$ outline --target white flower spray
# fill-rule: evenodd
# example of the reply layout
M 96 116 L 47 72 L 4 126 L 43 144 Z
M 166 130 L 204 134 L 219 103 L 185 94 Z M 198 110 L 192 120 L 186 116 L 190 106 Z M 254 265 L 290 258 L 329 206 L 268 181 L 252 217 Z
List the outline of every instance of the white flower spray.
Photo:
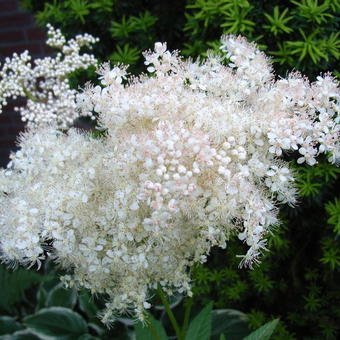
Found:
M 68 41 L 64 37 L 59 29 L 55 29 L 50 25 L 48 25 L 48 36 L 47 45 L 58 50 L 58 53 L 53 57 L 46 57 L 42 59 L 35 59 L 33 65 L 28 50 L 19 55 L 14 54 L 12 58 L 6 58 L 5 62 L 0 71 L 0 114 L 3 106 L 7 105 L 7 98 L 27 97 L 27 104 L 23 107 L 16 107 L 15 109 L 20 112 L 23 121 L 27 121 L 28 126 L 46 124 L 53 122 L 61 128 L 68 128 L 80 114 L 76 110 L 75 98 L 77 91 L 70 88 L 68 77 L 71 73 L 78 69 L 85 69 L 92 65 L 98 64 L 95 57 L 86 53 L 80 54 L 82 47 L 90 47 L 99 40 L 88 34 L 80 35 Z M 93 119 L 95 118 L 90 114 Z
M 160 285 L 168 295 L 176 291 L 190 295 L 190 268 L 197 262 L 205 262 L 212 246 L 225 247 L 230 235 L 235 234 L 250 247 L 242 258 L 241 265 L 253 265 L 266 247 L 266 235 L 277 222 L 278 204 L 295 202 L 294 176 L 288 164 L 280 157 L 289 152 L 300 152 L 299 163 L 315 164 L 319 153 L 327 153 L 330 161 L 335 162 L 339 154 L 339 91 L 335 79 L 326 74 L 313 83 L 296 73 L 275 81 L 268 59 L 254 45 L 239 37 L 225 36 L 222 40 L 222 48 L 231 63 L 225 67 L 220 56 L 210 55 L 204 63 L 183 60 L 176 53 L 169 53 L 165 44 L 155 43 L 155 52 L 144 53 L 149 74 L 129 78 L 125 67 L 116 66 L 112 69 L 106 64 L 99 70 L 102 86 L 90 86 L 78 96 L 79 109 L 86 115 L 94 111 L 99 115 L 99 127 L 106 130 L 106 136 L 99 140 L 71 128 L 66 135 L 52 127 L 39 127 L 24 134 L 20 140 L 21 149 L 13 155 L 9 166 L 0 173 L 0 245 L 4 262 L 14 260 L 24 264 L 38 263 L 48 255 L 45 249 L 53 247 L 53 255 L 62 266 L 73 270 L 64 279 L 68 284 L 88 288 L 94 293 L 105 293 L 109 299 L 102 317 L 104 322 L 111 322 L 115 313 L 129 312 L 143 320 L 144 308 L 149 308 L 149 291 Z

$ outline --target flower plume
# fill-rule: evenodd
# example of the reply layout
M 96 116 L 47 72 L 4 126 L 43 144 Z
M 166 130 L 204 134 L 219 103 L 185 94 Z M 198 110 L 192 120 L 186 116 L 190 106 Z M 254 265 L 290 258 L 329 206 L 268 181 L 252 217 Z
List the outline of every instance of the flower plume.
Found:
M 45 246 L 52 246 L 59 263 L 73 271 L 64 279 L 71 285 L 89 288 L 92 292 L 108 294 L 109 298 L 103 320 L 109 322 L 116 312 L 129 311 L 141 319 L 148 304 L 149 291 L 159 284 L 170 294 L 176 291 L 191 294 L 189 268 L 197 262 L 205 262 L 212 246 L 225 247 L 229 237 L 234 234 L 249 247 L 240 264 L 250 266 L 258 261 L 262 251 L 266 249 L 266 235 L 277 221 L 278 204 L 295 202 L 294 175 L 282 155 L 292 152 L 299 153 L 298 162 L 314 165 L 319 154 L 326 153 L 332 163 L 339 157 L 339 89 L 332 75 L 321 76 L 313 83 L 294 72 L 285 79 L 275 80 L 269 59 L 252 44 L 240 37 L 224 36 L 221 49 L 229 61 L 227 65 L 217 56 L 210 55 L 205 62 L 184 61 L 176 52 L 168 52 L 166 44 L 156 43 L 155 50 L 144 53 L 148 74 L 129 78 L 125 67 L 105 65 L 99 70 L 101 85 L 88 87 L 77 96 L 78 110 L 88 113 L 95 111 L 99 118 L 99 127 L 107 132 L 99 140 L 71 128 L 66 135 L 50 127 L 40 127 L 23 134 L 20 144 L 21 149 L 13 155 L 9 166 L 0 173 L 0 216 L 1 248 L 3 260 L 16 260 L 25 264 L 43 260 L 46 256 Z

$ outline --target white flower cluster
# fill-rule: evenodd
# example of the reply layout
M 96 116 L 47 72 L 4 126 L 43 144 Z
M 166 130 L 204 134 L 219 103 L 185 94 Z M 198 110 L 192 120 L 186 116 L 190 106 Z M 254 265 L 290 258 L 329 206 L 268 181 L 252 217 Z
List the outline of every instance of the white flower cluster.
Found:
M 47 45 L 59 50 L 55 57 L 46 57 L 42 59 L 35 59 L 33 65 L 28 50 L 19 55 L 15 53 L 12 58 L 6 58 L 3 66 L 0 72 L 0 114 L 3 106 L 7 105 L 8 98 L 16 99 L 21 96 L 27 98 L 27 103 L 25 107 L 16 107 L 15 109 L 20 112 L 23 121 L 27 121 L 29 125 L 34 125 L 47 124 L 52 122 L 57 124 L 61 128 L 65 128 L 71 125 L 79 115 L 76 109 L 75 98 L 77 91 L 70 88 L 68 78 L 69 74 L 78 69 L 85 69 L 92 65 L 96 65 L 97 62 L 94 56 L 86 53 L 80 54 L 81 47 L 90 47 L 98 40 L 89 34 L 79 35 L 67 42 L 60 30 L 54 28 L 48 24 L 48 36 Z
M 300 152 L 299 161 L 313 165 L 318 154 L 327 152 L 332 162 L 339 156 L 339 91 L 335 80 L 329 74 L 319 78 L 313 85 L 296 73 L 275 81 L 268 61 L 264 55 L 242 38 L 227 36 L 222 39 L 222 47 L 232 63 L 225 67 L 218 56 L 210 55 L 204 63 L 181 60 L 176 53 L 167 52 L 165 44 L 156 43 L 154 52 L 144 53 L 150 76 L 129 77 L 124 67 L 104 65 L 99 72 L 102 86 L 89 87 L 78 96 L 79 107 L 86 113 L 94 111 L 98 112 L 100 128 L 107 130 L 104 138 L 96 140 L 71 128 L 67 134 L 43 127 L 25 134 L 20 141 L 21 149 L 13 155 L 8 168 L 0 173 L 0 247 L 5 261 L 15 260 L 25 264 L 39 262 L 51 253 L 64 268 L 72 268 L 72 274 L 64 278 L 69 284 L 88 288 L 95 293 L 105 293 L 110 297 L 102 320 L 109 321 L 115 312 L 130 311 L 142 319 L 144 308 L 150 308 L 148 292 L 159 284 L 169 293 L 176 291 L 191 294 L 189 268 L 197 262 L 204 262 L 212 246 L 225 247 L 230 235 L 235 234 L 250 247 L 240 263 L 251 266 L 266 247 L 265 236 L 277 222 L 277 204 L 295 202 L 294 177 L 288 163 L 279 158 L 284 152 Z

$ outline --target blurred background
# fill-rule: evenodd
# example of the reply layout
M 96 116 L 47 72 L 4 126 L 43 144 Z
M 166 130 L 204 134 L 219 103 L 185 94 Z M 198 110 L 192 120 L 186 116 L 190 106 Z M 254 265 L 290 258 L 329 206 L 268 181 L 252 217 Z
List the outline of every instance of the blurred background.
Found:
M 140 0 L 0 0 L 0 59 L 28 49 L 34 58 L 53 53 L 44 46 L 44 28 L 48 22 L 59 28 L 69 39 L 77 34 L 86 32 L 100 38 L 92 53 L 101 61 L 129 64 L 129 72 L 137 74 L 144 70 L 141 52 L 152 47 L 155 41 L 167 41 L 169 50 L 180 49 L 184 57 L 205 58 L 207 49 L 219 52 L 219 39 L 222 34 L 240 34 L 257 43 L 266 54 L 272 57 L 274 70 L 278 76 L 285 76 L 291 71 L 300 71 L 314 81 L 321 72 L 331 71 L 335 76 L 339 76 L 339 58 L 340 54 L 339 23 L 340 1 L 336 0 L 176 0 L 169 1 Z M 297 184 L 301 198 L 296 208 L 282 207 L 280 214 L 282 224 L 269 238 L 269 251 L 264 257 L 261 265 L 252 270 L 238 268 L 239 260 L 236 255 L 245 252 L 241 243 L 230 241 L 226 251 L 214 249 L 207 264 L 193 268 L 194 299 L 189 301 L 178 297 L 173 311 L 180 316 L 183 311 L 183 304 L 192 303 L 195 310 L 212 301 L 215 309 L 242 311 L 243 328 L 254 329 L 274 318 L 281 318 L 273 339 L 307 339 L 339 339 L 340 332 L 340 226 L 339 169 L 322 159 L 316 167 L 292 164 L 296 170 Z M 44 307 L 62 306 L 80 313 L 92 327 L 91 334 L 102 339 L 127 339 L 130 329 L 129 322 L 119 322 L 110 330 L 105 330 L 94 315 L 106 299 L 97 298 L 89 300 L 89 292 L 78 293 L 62 288 L 57 278 L 62 273 L 50 263 L 46 263 L 39 272 L 20 269 L 14 272 L 7 270 L 4 266 L 0 266 L 0 315 L 16 318 L 18 322 L 28 315 Z M 0 115 L 0 156 L 2 165 L 7 164 L 9 151 L 15 148 L 15 136 L 24 126 L 18 115 L 14 114 L 10 103 L 7 111 Z M 71 78 L 73 87 L 78 88 L 87 80 L 95 78 L 94 69 L 76 73 Z M 240 333 L 235 332 L 228 339 L 241 339 Z

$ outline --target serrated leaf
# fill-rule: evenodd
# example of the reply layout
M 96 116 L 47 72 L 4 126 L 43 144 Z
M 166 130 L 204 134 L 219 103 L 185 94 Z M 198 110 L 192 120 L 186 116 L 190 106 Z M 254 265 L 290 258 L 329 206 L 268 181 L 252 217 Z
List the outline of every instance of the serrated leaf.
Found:
M 230 309 L 220 309 L 212 311 L 212 326 L 211 339 L 215 340 L 219 339 L 219 336 L 223 334 L 229 340 L 239 340 L 248 335 L 250 331 L 248 327 L 248 318 L 246 314 L 236 310 Z
M 136 340 L 146 340 L 155 339 L 155 335 L 152 333 L 156 331 L 158 338 L 158 340 L 168 340 L 165 330 L 160 321 L 156 320 L 151 314 L 148 314 L 148 318 L 147 320 L 150 324 L 150 326 L 143 325 L 141 322 L 137 323 L 134 329 L 135 331 Z M 153 332 L 151 330 L 150 328 L 153 328 Z
M 69 309 L 62 307 L 49 307 L 51 308 L 46 308 L 39 311 L 35 314 L 29 316 L 24 319 L 24 323 L 31 332 L 45 339 L 73 340 L 88 332 L 88 328 L 86 322 L 79 313 L 76 313 Z
M 209 340 L 210 338 L 211 333 L 212 313 L 212 303 L 210 303 L 204 308 L 203 308 L 201 312 L 194 318 L 190 324 L 186 335 L 185 340 L 198 340 L 196 339 L 205 340 Z
M 279 321 L 279 319 L 275 319 L 271 321 L 262 326 L 258 329 L 253 332 L 244 338 L 243 340 L 269 340 L 275 329 Z
M 13 317 L 5 316 L 0 316 L 0 335 L 12 333 L 18 330 L 22 329 L 22 328 L 21 324 L 16 321 Z

